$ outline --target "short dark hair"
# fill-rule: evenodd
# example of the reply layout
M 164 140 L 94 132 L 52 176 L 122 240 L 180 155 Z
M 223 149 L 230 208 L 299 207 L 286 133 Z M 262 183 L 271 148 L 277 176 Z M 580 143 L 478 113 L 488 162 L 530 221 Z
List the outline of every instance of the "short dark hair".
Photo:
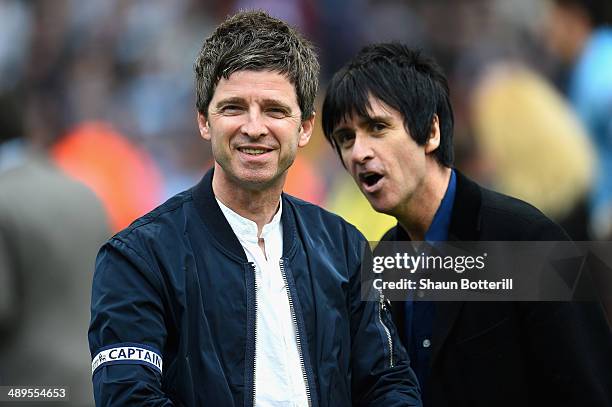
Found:
M 429 137 L 434 114 L 438 115 L 440 130 L 440 145 L 435 152 L 435 156 L 441 165 L 451 167 L 454 159 L 452 138 L 454 121 L 447 80 L 438 64 L 418 51 L 398 43 L 384 43 L 366 46 L 346 65 L 334 75 L 328 87 L 322 110 L 322 123 L 325 136 L 335 149 L 340 152 L 331 135 L 337 125 L 355 114 L 361 117 L 369 117 L 369 94 L 378 99 L 402 114 L 405 127 L 417 144 L 424 145 Z
M 319 64 L 312 44 L 286 23 L 269 15 L 262 11 L 242 11 L 228 18 L 205 40 L 195 64 L 197 101 L 196 106 L 199 112 L 206 115 L 217 84 L 222 77 L 226 79 L 234 72 L 242 70 L 250 70 L 259 71 L 268 70 L 285 75 L 295 87 L 297 97 L 303 120 L 311 117 L 314 112 L 314 103 L 318 84 Z

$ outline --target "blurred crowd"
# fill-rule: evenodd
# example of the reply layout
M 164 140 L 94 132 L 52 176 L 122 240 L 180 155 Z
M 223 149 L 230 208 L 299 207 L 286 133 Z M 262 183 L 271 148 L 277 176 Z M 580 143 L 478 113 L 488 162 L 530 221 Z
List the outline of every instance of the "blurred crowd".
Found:
M 612 34 L 610 0 L 468 0 L 457 2 L 438 0 L 238 0 L 225 2 L 210 0 L 0 0 L 0 384 L 53 384 L 53 371 L 64 370 L 69 378 L 58 381 L 73 386 L 74 404 L 90 404 L 89 375 L 77 371 L 89 357 L 85 337 L 93 259 L 101 242 L 172 195 L 195 184 L 211 164 L 210 146 L 199 137 L 196 121 L 193 63 L 203 40 L 225 16 L 239 9 L 263 9 L 299 28 L 317 47 L 322 65 L 321 94 L 333 72 L 366 43 L 395 40 L 411 44 L 434 56 L 448 74 L 455 117 L 456 166 L 488 187 L 527 200 L 564 226 L 575 240 L 608 239 L 612 237 Z M 371 210 L 318 130 L 290 171 L 286 191 L 335 211 L 360 228 L 370 240 L 377 240 L 395 221 Z

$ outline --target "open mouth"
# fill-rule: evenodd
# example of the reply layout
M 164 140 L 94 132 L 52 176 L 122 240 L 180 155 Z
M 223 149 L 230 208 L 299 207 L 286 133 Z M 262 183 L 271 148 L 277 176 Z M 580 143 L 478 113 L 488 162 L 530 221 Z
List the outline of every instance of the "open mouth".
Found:
M 261 148 L 253 148 L 245 147 L 241 147 L 237 149 L 243 153 L 255 156 L 263 154 L 268 152 L 272 150 Z
M 359 177 L 360 181 L 368 187 L 372 187 L 376 185 L 383 177 L 383 175 L 377 173 L 368 172 L 359 174 Z

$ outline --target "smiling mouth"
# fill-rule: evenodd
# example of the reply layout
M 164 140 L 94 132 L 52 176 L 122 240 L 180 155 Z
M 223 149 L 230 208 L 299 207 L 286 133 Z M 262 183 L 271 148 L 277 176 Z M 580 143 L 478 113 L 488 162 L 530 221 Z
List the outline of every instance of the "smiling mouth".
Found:
M 363 173 L 359 175 L 359 177 L 360 181 L 368 187 L 371 187 L 377 184 L 383 177 L 383 175 L 375 173 Z
M 238 150 L 244 153 L 251 155 L 260 155 L 270 151 L 272 150 L 257 148 L 249 148 L 243 147 L 245 148 L 238 148 Z

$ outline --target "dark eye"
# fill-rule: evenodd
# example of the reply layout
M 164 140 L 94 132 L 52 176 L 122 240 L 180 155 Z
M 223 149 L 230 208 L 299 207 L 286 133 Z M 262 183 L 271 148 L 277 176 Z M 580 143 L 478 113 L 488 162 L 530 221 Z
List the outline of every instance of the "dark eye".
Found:
M 271 107 L 266 109 L 266 113 L 271 117 L 280 119 L 285 117 L 289 115 L 289 114 L 286 109 L 279 107 Z
M 355 137 L 353 132 L 339 132 L 334 135 L 334 138 L 337 145 L 341 148 L 350 148 L 352 145 Z
M 384 123 L 380 122 L 376 122 L 372 124 L 371 128 L 373 132 L 379 132 L 384 131 L 387 127 L 388 126 Z
M 236 115 L 242 113 L 244 109 L 241 106 L 237 105 L 225 105 L 220 109 L 222 114 L 231 115 Z

